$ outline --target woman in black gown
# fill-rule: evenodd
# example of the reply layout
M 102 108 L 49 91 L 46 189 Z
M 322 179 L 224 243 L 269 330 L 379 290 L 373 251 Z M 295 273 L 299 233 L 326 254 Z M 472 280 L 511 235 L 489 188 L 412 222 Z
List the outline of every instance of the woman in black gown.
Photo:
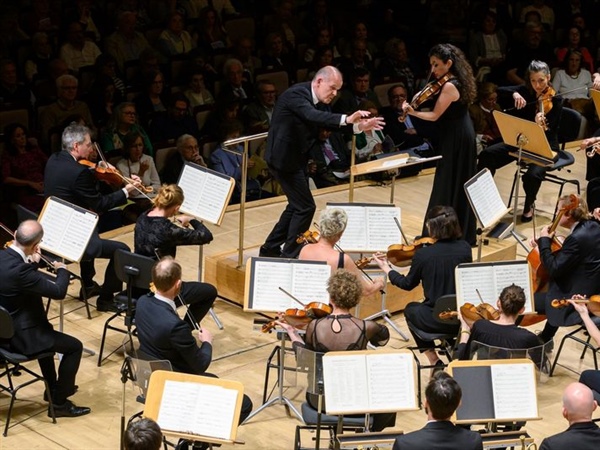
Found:
M 471 245 L 475 245 L 475 218 L 465 195 L 464 185 L 476 172 L 476 137 L 472 122 L 468 114 L 468 106 L 475 101 L 477 93 L 475 80 L 472 69 L 463 52 L 452 44 L 438 44 L 430 50 L 429 55 L 432 77 L 437 80 L 448 78 L 433 98 L 434 104 L 431 111 L 417 111 L 406 101 L 403 106 L 405 113 L 422 120 L 436 122 L 437 150 L 443 157 L 438 162 L 432 190 L 427 211 L 438 204 L 452 206 L 456 212 L 462 229 L 464 239 Z M 424 223 L 423 236 L 428 234 Z

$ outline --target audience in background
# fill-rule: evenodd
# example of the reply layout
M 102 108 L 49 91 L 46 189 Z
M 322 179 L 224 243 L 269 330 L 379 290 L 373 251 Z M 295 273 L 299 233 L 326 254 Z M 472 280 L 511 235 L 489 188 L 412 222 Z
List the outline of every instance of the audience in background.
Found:
M 101 146 L 107 157 L 114 156 L 120 156 L 120 151 L 123 147 L 123 140 L 128 133 L 140 133 L 144 142 L 144 147 L 146 151 L 150 156 L 154 156 L 154 151 L 153 146 L 147 134 L 142 126 L 138 123 L 135 104 L 129 102 L 123 102 L 115 108 L 107 126 L 101 136 Z

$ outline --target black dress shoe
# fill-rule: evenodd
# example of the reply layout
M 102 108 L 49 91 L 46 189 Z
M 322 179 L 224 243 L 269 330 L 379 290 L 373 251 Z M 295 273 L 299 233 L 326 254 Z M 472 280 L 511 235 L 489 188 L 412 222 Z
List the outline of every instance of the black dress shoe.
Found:
M 97 311 L 104 312 L 118 312 L 123 310 L 113 301 L 103 300 L 98 299 L 98 300 L 96 304 Z
M 78 385 L 74 385 L 74 387 L 71 393 L 70 393 L 66 396 L 69 397 L 75 394 L 78 390 Z M 47 391 L 44 391 L 43 398 L 44 401 L 47 402 L 49 401 Z
M 533 216 L 529 216 L 521 215 L 521 223 L 528 223 L 532 221 L 533 220 Z
M 99 295 L 101 291 L 101 286 L 99 285 L 95 282 L 94 281 L 92 286 L 86 286 L 85 291 L 86 296 L 87 294 L 87 299 L 94 297 Z M 79 300 L 84 300 L 84 291 L 82 287 L 79 292 Z
M 281 257 L 281 250 L 278 248 L 272 249 L 274 248 L 268 248 L 264 246 L 261 246 L 259 252 L 259 257 Z
M 75 405 L 71 401 L 67 400 L 63 405 L 53 405 L 54 409 L 54 413 L 56 418 L 63 417 L 77 417 L 85 415 L 90 413 L 91 409 L 88 407 L 80 407 Z M 52 418 L 51 412 L 49 407 L 48 412 L 48 416 Z

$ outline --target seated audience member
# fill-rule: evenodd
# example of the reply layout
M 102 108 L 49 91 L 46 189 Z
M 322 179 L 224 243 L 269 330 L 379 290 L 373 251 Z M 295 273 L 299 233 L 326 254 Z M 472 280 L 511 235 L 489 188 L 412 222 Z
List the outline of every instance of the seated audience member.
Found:
M 205 7 L 200 12 L 197 31 L 198 46 L 203 48 L 208 54 L 212 54 L 218 51 L 231 47 L 231 43 L 215 9 L 211 7 Z
M 123 97 L 117 87 L 113 78 L 107 75 L 97 75 L 87 94 L 87 101 L 93 119 L 98 128 L 102 129 L 107 125 L 113 114 L 115 107 L 123 101 Z
M 334 53 L 332 47 L 328 46 L 323 46 L 316 49 L 312 63 L 309 66 L 307 74 L 307 80 L 311 80 L 320 69 L 324 67 L 333 65 L 334 57 Z
M 595 109 L 593 101 L 590 97 L 589 93 L 589 89 L 593 87 L 591 72 L 582 65 L 583 61 L 581 51 L 577 49 L 569 49 L 564 57 L 562 68 L 556 71 L 552 80 L 552 86 L 557 93 L 564 99 L 564 106 L 574 109 L 582 114 L 589 120 L 593 120 L 595 116 Z
M 564 66 L 567 61 L 568 52 L 577 51 L 580 53 L 581 65 L 591 73 L 594 73 L 594 59 L 587 48 L 582 45 L 582 29 L 575 25 L 572 25 L 567 31 L 567 41 L 564 46 L 556 49 L 556 58 L 557 62 Z
M 262 133 L 268 131 L 273 111 L 277 97 L 277 91 L 275 85 L 268 80 L 262 79 L 257 82 L 255 88 L 257 97 L 255 101 L 247 105 L 242 114 L 246 128 L 250 134 Z
M 425 390 L 425 398 L 424 409 L 427 414 L 428 421 L 425 427 L 419 430 L 398 436 L 394 442 L 393 450 L 430 450 L 434 449 L 455 450 L 483 450 L 482 438 L 479 433 L 465 429 L 452 423 L 451 418 L 454 412 L 461 405 L 462 391 L 458 383 L 449 375 L 444 372 L 437 372 L 429 382 Z
M 163 437 L 162 432 L 159 426 L 154 420 L 147 418 L 142 418 L 142 419 L 130 422 L 126 430 L 125 431 L 123 444 L 125 450 L 161 450 L 163 443 Z
M 25 77 L 30 84 L 36 80 L 49 77 L 49 64 L 53 56 L 53 51 L 48 36 L 45 32 L 38 32 L 33 35 L 31 39 L 31 52 L 25 62 L 24 71 Z
M 539 448 L 541 450 L 562 450 L 570 448 L 581 450 L 596 450 L 600 437 L 600 429 L 596 423 L 592 420 L 592 415 L 598 406 L 590 389 L 581 383 L 571 383 L 565 389 L 563 396 L 563 402 L 562 415 L 568 421 L 569 425 L 568 429 L 560 433 L 548 437 L 543 440 Z
M 178 245 L 204 245 L 210 243 L 213 238 L 212 233 L 199 221 L 190 216 L 184 215 L 177 215 L 178 211 L 184 200 L 183 190 L 178 185 L 163 185 L 152 202 L 154 207 L 140 215 L 136 223 L 134 233 L 135 253 L 155 259 L 166 256 L 175 257 Z M 189 312 L 185 314 L 186 321 L 192 329 L 196 328 L 212 306 L 217 295 L 215 287 L 210 284 L 201 282 L 183 282 L 181 288 L 181 295 L 177 300 L 177 306 L 189 305 Z M 170 217 L 175 217 L 184 227 L 178 226 L 170 221 Z
M 378 130 L 368 130 L 356 134 L 355 145 L 355 162 L 358 163 L 365 162 L 374 159 L 375 155 L 390 151 L 389 148 L 384 149 L 384 141 L 385 137 L 382 131 Z M 363 100 L 358 105 L 357 109 L 367 111 L 373 116 L 379 116 L 377 105 L 369 100 Z M 351 143 L 347 144 L 351 147 Z
M 143 137 L 138 133 L 133 132 L 126 135 L 123 140 L 123 145 L 122 152 L 123 158 L 117 162 L 116 167 L 125 177 L 132 178 L 134 175 L 139 177 L 144 187 L 148 187 L 154 189 L 150 192 L 141 192 L 135 191 L 128 197 L 133 203 L 124 208 L 123 215 L 126 220 L 125 224 L 134 223 L 139 215 L 150 208 L 152 205 L 152 198 L 156 197 L 161 185 L 160 179 L 152 157 L 145 153 Z
M 405 85 L 409 92 L 414 93 L 417 86 L 417 79 L 421 73 L 419 66 L 409 58 L 406 44 L 404 40 L 397 38 L 392 38 L 385 43 L 384 51 L 384 55 L 377 69 L 377 79 L 385 83 L 396 81 L 400 81 Z
M 12 315 L 15 335 L 7 342 L 10 350 L 32 357 L 43 352 L 54 352 L 62 354 L 57 373 L 53 355 L 38 360 L 42 374 L 51 390 L 44 394 L 45 399 L 53 403 L 55 417 L 76 417 L 91 413 L 90 408 L 77 406 L 67 398 L 76 393 L 77 389 L 75 382 L 84 346 L 79 340 L 69 335 L 54 330 L 52 324 L 48 321 L 42 297 L 47 297 L 57 300 L 63 300 L 67 292 L 70 276 L 64 263 L 58 262 L 52 263 L 56 273 L 55 277 L 37 271 L 41 254 L 39 246 L 43 236 L 42 227 L 37 221 L 27 220 L 20 224 L 15 233 L 13 243 L 5 250 L 0 252 L 0 305 Z
M 19 82 L 17 68 L 16 64 L 13 61 L 5 59 L 0 62 L 0 101 L 4 104 L 18 103 L 19 104 L 32 105 L 34 99 L 30 90 L 24 84 Z
M 119 70 L 123 73 L 126 62 L 140 59 L 141 53 L 150 46 L 143 34 L 136 30 L 136 13 L 131 11 L 122 11 L 117 18 L 117 30 L 105 39 L 105 51 L 116 59 Z
M 547 61 L 551 61 L 555 58 L 550 46 L 542 40 L 543 31 L 543 27 L 540 23 L 534 22 L 528 22 L 525 26 L 525 33 L 524 42 L 515 44 L 507 51 L 506 68 L 506 80 L 509 85 L 526 85 L 528 81 L 526 73 L 529 66 L 532 60 Z
M 291 0 L 278 0 L 274 9 L 274 14 L 264 18 L 263 24 L 264 34 L 277 33 L 283 38 L 283 43 L 286 47 L 286 51 L 292 54 L 296 49 L 296 47 L 302 37 L 300 34 L 300 22 L 297 15 L 294 11 L 294 2 Z
M 272 32 L 267 35 L 265 43 L 265 51 L 261 60 L 261 64 L 263 69 L 271 71 L 286 71 L 291 82 L 295 79 L 296 62 L 291 52 L 284 44 L 284 38 L 279 32 Z
M 181 3 L 187 14 L 187 17 L 195 19 L 199 17 L 201 11 L 209 5 L 212 4 L 214 9 L 217 13 L 219 18 L 223 20 L 229 16 L 234 16 L 238 14 L 231 2 L 231 0 L 182 0 Z
M 317 50 L 322 47 L 327 47 L 331 49 L 332 55 L 332 60 L 341 56 L 336 47 L 332 38 L 332 28 L 328 27 L 323 27 L 318 30 L 315 39 L 314 43 L 307 49 L 304 55 L 304 61 L 308 66 L 315 61 L 315 57 Z
M 180 319 L 176 311 L 176 297 L 182 288 L 181 267 L 172 257 L 163 257 L 154 267 L 152 271 L 152 281 L 156 289 L 156 293 L 144 295 L 138 299 L 136 306 L 136 323 L 141 352 L 153 359 L 164 360 L 169 360 L 174 371 L 199 375 L 214 376 L 207 372 L 212 359 L 212 335 L 206 327 L 194 332 L 186 321 Z M 249 397 L 244 395 L 239 423 L 243 422 L 252 410 L 252 403 Z M 199 346 L 196 340 L 195 333 L 200 342 Z
M 244 73 L 244 69 L 242 63 L 236 59 L 230 58 L 224 63 L 223 70 L 225 81 L 221 83 L 221 87 L 218 97 L 218 104 L 223 99 L 236 98 L 244 102 L 254 99 L 254 94 L 251 83 L 243 79 Z
M 167 62 L 172 56 L 183 55 L 190 52 L 196 45 L 188 31 L 184 28 L 185 22 L 181 13 L 177 11 L 173 11 L 169 16 L 166 29 L 160 34 L 156 43 L 157 48 L 163 56 L 164 61 Z
M 327 290 L 333 311 L 330 315 L 311 321 L 306 328 L 305 341 L 301 338 L 296 329 L 282 320 L 277 323 L 288 333 L 294 348 L 303 347 L 317 352 L 365 350 L 369 344 L 377 347 L 386 345 L 389 340 L 389 330 L 384 326 L 370 320 L 362 320 L 351 315 L 350 310 L 358 305 L 363 289 L 357 276 L 347 270 L 338 269 L 333 272 L 327 283 Z M 372 431 L 380 431 L 395 424 L 396 413 L 377 413 L 372 415 L 373 421 Z M 319 409 L 316 396 L 307 394 L 307 401 L 313 409 Z
M 140 123 L 148 129 L 151 122 L 158 117 L 167 113 L 167 95 L 165 89 L 165 76 L 158 70 L 156 71 L 150 71 L 143 74 L 143 84 L 142 91 L 134 100 Z
M 229 204 L 235 204 L 240 202 L 241 196 L 242 171 L 241 173 L 242 157 L 244 147 L 242 143 L 238 144 L 234 147 L 229 147 L 225 149 L 223 142 L 231 139 L 239 138 L 243 132 L 243 124 L 237 120 L 227 123 L 225 123 L 221 126 L 219 144 L 211 154 L 210 158 L 212 167 L 216 171 L 222 173 L 234 178 L 235 182 L 235 188 Z M 252 177 L 246 173 L 246 201 L 251 201 L 263 198 L 268 198 L 274 196 L 269 192 L 263 192 L 260 180 Z M 256 159 L 260 158 L 263 164 L 266 168 L 266 163 L 257 155 L 252 155 L 247 160 L 248 169 L 252 169 L 256 164 Z
M 455 277 L 455 269 L 458 264 L 472 262 L 472 254 L 470 246 L 462 237 L 462 232 L 459 221 L 453 208 L 446 206 L 436 206 L 428 211 L 426 218 L 426 226 L 430 236 L 436 241 L 433 245 L 424 246 L 416 251 L 411 263 L 410 270 L 406 276 L 391 268 L 384 254 L 374 254 L 374 260 L 387 275 L 392 284 L 404 290 L 412 290 L 422 282 L 425 296 L 423 303 L 412 302 L 407 305 L 404 312 L 407 320 L 424 332 L 454 334 L 458 332 L 458 325 L 444 324 L 433 318 L 433 309 L 437 300 L 444 295 L 451 295 L 456 293 Z M 431 365 L 443 367 L 443 363 L 435 352 L 433 341 L 425 341 L 412 332 L 415 341 L 421 352 L 425 354 Z
M 320 128 L 317 139 L 310 149 L 310 158 L 309 162 L 308 173 L 318 188 L 328 187 L 347 182 L 347 177 L 339 178 L 334 173 L 344 173 L 350 170 L 350 152 L 345 143 L 342 134 L 338 132 L 333 132 L 326 128 Z
M 365 279 L 350 256 L 335 248 L 337 243 L 341 238 L 346 228 L 348 220 L 348 215 L 343 209 L 337 208 L 329 208 L 322 211 L 319 222 L 320 236 L 319 240 L 315 243 L 307 243 L 299 252 L 298 260 L 323 261 L 327 262 L 333 271 L 340 269 L 345 269 L 356 277 L 360 283 L 362 295 L 367 296 L 374 294 L 384 288 L 383 279 L 378 277 L 372 281 Z
M 354 23 L 351 34 L 350 39 L 341 39 L 340 47 L 343 55 L 350 55 L 352 52 L 353 41 L 361 41 L 365 43 L 366 49 L 365 55 L 369 61 L 373 62 L 378 53 L 377 45 L 369 39 L 367 25 L 363 20 L 359 20 Z
M 393 85 L 388 89 L 387 94 L 390 105 L 379 110 L 385 122 L 383 132 L 392 139 L 395 147 L 399 150 L 414 148 L 421 150 L 429 149 L 429 146 L 418 132 L 413 123 L 414 118 L 409 115 L 405 115 L 404 121 L 397 120 L 403 114 L 402 105 L 408 98 L 408 92 L 406 86 L 402 83 L 398 83 Z
M 493 114 L 494 111 L 501 111 L 500 107 L 497 103 L 498 94 L 496 85 L 489 82 L 485 82 L 479 85 L 478 92 L 478 102 L 469 106 L 469 115 L 473 123 L 476 136 L 478 154 L 486 147 L 502 141 L 502 138 Z
M 193 136 L 185 134 L 179 137 L 176 142 L 177 152 L 172 155 L 167 161 L 160 176 L 162 182 L 168 184 L 176 184 L 186 161 L 206 167 L 206 164 L 199 152 L 199 147 L 197 139 Z
M 349 56 L 342 59 L 338 65 L 338 69 L 342 72 L 344 80 L 350 80 L 353 72 L 358 68 L 365 69 L 370 73 L 373 73 L 373 69 L 374 67 L 372 62 L 367 55 L 367 45 L 365 41 L 361 39 L 353 39 L 351 46 L 351 51 Z
M 202 129 L 201 130 L 201 135 L 209 141 L 215 141 L 219 140 L 218 131 L 223 124 L 237 120 L 242 120 L 242 107 L 243 101 L 233 95 L 228 97 L 219 97 L 219 99 L 216 103 L 216 108 L 210 112 Z
M 589 335 L 597 345 L 600 345 L 600 330 L 591 317 L 587 305 L 584 303 L 577 303 L 575 299 L 574 301 L 570 301 L 574 308 L 579 314 L 586 329 Z M 596 400 L 600 401 L 600 371 L 596 370 L 584 370 L 581 374 L 579 381 L 591 389 Z
M 40 148 L 35 139 L 31 139 L 26 128 L 22 124 L 14 123 L 7 125 L 4 129 L 4 150 L 1 156 L 1 178 L 4 194 L 14 202 L 36 213 L 40 213 L 45 201 L 43 196 L 44 186 L 44 170 L 48 157 Z
M 476 320 L 471 326 L 464 317 L 460 316 L 461 326 L 460 338 L 455 355 L 457 359 L 470 359 L 471 355 L 470 346 L 474 340 L 490 346 L 514 349 L 527 349 L 543 344 L 535 334 L 526 329 L 517 326 L 516 321 L 519 315 L 523 313 L 526 299 L 524 290 L 520 287 L 513 284 L 503 289 L 495 305 L 499 313 L 499 318 L 495 320 Z M 539 361 L 535 361 L 539 366 Z
M 48 75 L 45 77 L 41 77 L 36 80 L 32 89 L 38 104 L 47 104 L 56 100 L 57 98 L 57 89 L 56 82 L 57 78 L 70 73 L 66 64 L 63 60 L 57 58 L 51 60 L 48 65 Z
M 201 68 L 195 68 L 190 75 L 189 83 L 189 87 L 184 91 L 184 95 L 188 98 L 192 109 L 198 106 L 211 105 L 215 103 L 213 95 L 207 88 L 205 82 L 204 70 Z
M 68 25 L 67 32 L 67 41 L 60 47 L 59 57 L 67 63 L 69 70 L 76 74 L 81 67 L 94 65 L 97 57 L 102 53 L 95 43 L 86 39 L 82 25 L 77 20 Z
M 333 41 L 334 21 L 333 16 L 334 12 L 328 4 L 328 0 L 316 0 L 312 2 L 308 13 L 304 19 L 302 24 L 308 35 L 318 40 L 321 30 L 328 30 L 327 39 L 329 40 L 328 45 Z M 319 44 L 316 46 L 323 45 L 325 44 Z
M 84 117 L 85 121 L 92 130 L 94 130 L 94 123 L 89 109 L 86 103 L 77 99 L 78 83 L 77 78 L 71 75 L 63 75 L 57 78 L 56 83 L 57 92 L 58 96 L 57 101 L 44 108 L 39 115 L 39 126 L 41 133 L 42 144 L 47 144 L 49 140 L 49 134 L 52 128 L 59 126 L 64 122 L 67 117 L 75 115 L 80 115 Z
M 474 34 L 470 40 L 469 51 L 469 59 L 473 67 L 478 81 L 488 80 L 491 81 L 501 81 L 503 77 L 501 70 L 504 66 L 508 45 L 508 40 L 506 35 L 503 30 L 497 27 L 496 13 L 489 9 L 482 18 L 481 29 Z
M 102 54 L 95 60 L 96 77 L 106 76 L 110 77 L 113 81 L 115 86 L 123 98 L 125 98 L 126 90 L 125 82 L 123 80 L 117 73 L 117 66 L 115 58 L 108 54 Z
M 196 120 L 191 114 L 189 102 L 188 98 L 182 93 L 178 92 L 171 97 L 167 113 L 158 115 L 151 121 L 149 128 L 154 141 L 159 142 L 173 140 L 184 134 L 189 134 L 198 138 L 200 134 Z
M 256 70 L 261 69 L 261 60 L 256 56 L 254 56 L 253 51 L 254 48 L 252 39 L 249 37 L 240 37 L 232 48 L 232 57 L 239 60 L 242 64 L 244 69 L 244 73 L 243 77 L 246 82 L 253 83 Z
M 110 119 L 100 138 L 102 149 L 107 157 L 118 156 L 123 148 L 123 141 L 126 135 L 135 133 L 140 135 L 144 142 L 144 148 L 148 155 L 153 156 L 154 152 L 153 147 L 149 138 L 143 127 L 138 123 L 135 104 L 127 101 L 116 106 Z
M 530 5 L 525 6 L 521 9 L 520 18 L 520 23 L 526 23 L 526 18 L 529 13 L 533 11 L 539 14 L 540 20 L 543 25 L 551 32 L 554 28 L 555 16 L 554 11 L 552 7 L 546 4 L 545 0 L 533 0 Z
M 344 89 L 340 92 L 340 96 L 333 106 L 333 111 L 345 114 L 351 114 L 358 110 L 360 103 L 367 100 L 373 103 L 377 108 L 379 104 L 377 97 L 370 87 L 370 74 L 365 68 L 358 68 L 351 74 L 349 89 Z

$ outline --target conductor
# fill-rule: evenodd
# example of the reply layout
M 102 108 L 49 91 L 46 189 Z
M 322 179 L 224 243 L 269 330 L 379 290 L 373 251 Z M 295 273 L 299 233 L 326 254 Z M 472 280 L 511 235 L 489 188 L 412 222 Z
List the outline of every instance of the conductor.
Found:
M 352 124 L 354 133 L 369 130 L 381 130 L 385 124 L 381 117 L 365 118 L 370 114 L 366 111 L 357 111 L 350 115 L 332 113 L 328 107 L 343 84 L 342 75 L 334 66 L 325 66 L 318 71 L 311 82 L 298 83 L 287 89 L 278 99 L 272 116 L 265 158 L 271 172 L 280 185 L 287 198 L 288 203 L 279 220 L 260 249 L 259 256 L 294 258 L 299 254 L 300 246 L 296 241 L 297 236 L 308 229 L 312 220 L 316 206 L 308 185 L 307 167 L 309 150 L 317 138 L 319 127 L 339 128 Z

